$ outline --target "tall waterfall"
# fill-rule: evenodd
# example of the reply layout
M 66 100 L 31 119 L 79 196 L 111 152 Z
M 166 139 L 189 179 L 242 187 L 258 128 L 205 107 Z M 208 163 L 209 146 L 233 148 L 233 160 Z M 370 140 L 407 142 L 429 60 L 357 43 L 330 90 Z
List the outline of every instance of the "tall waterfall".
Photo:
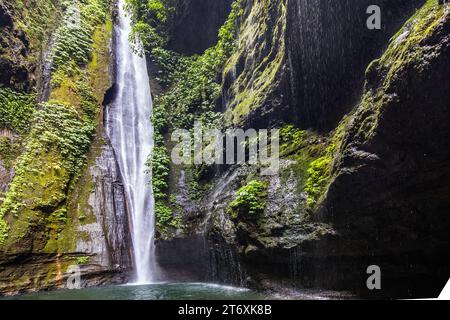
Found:
M 153 144 L 153 128 L 150 120 L 152 103 L 146 60 L 133 52 L 129 43 L 129 35 L 131 31 L 131 21 L 124 8 L 125 0 L 120 0 L 118 12 L 119 17 L 115 35 L 116 45 L 116 72 L 117 94 L 115 100 L 106 112 L 106 129 L 117 157 L 127 196 L 127 201 L 130 217 L 136 274 L 135 283 L 149 283 L 155 280 L 157 269 L 155 258 L 154 233 L 154 201 L 151 186 L 151 176 L 146 173 L 146 161 L 152 150 Z

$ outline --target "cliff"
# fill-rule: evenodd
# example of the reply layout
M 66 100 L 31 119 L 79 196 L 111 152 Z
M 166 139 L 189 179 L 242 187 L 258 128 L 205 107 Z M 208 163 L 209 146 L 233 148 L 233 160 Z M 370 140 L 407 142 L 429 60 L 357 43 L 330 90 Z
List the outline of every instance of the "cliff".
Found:
M 213 95 L 213 111 L 219 111 L 220 127 L 264 128 L 281 127 L 281 166 L 279 174 L 271 177 L 259 177 L 259 167 L 170 166 L 165 188 L 173 197 L 165 202 L 179 224 L 160 225 L 161 238 L 158 247 L 161 264 L 177 276 L 236 283 L 263 288 L 282 286 L 315 287 L 356 292 L 363 296 L 374 297 L 378 294 L 367 290 L 367 266 L 378 265 L 384 270 L 385 290 L 381 295 L 393 297 L 435 296 L 448 277 L 448 262 L 442 257 L 449 244 L 444 231 L 448 229 L 444 191 L 448 188 L 445 177 L 446 129 L 448 81 L 444 80 L 448 37 L 448 15 L 437 1 L 379 1 L 383 11 L 383 31 L 371 31 L 365 27 L 365 10 L 371 3 L 363 1 L 345 1 L 329 4 L 319 1 L 236 1 L 235 10 L 229 17 L 237 27 L 232 35 L 231 52 L 210 79 L 220 85 L 220 91 Z M 198 89 L 195 82 L 184 86 L 184 72 L 174 71 L 180 81 L 173 81 L 168 92 L 156 99 L 173 112 L 187 112 L 192 118 L 178 120 L 176 114 L 162 130 L 166 135 L 178 127 L 191 128 L 194 119 L 205 121 L 201 100 L 171 99 L 172 92 L 186 92 L 186 98 Z M 264 207 L 255 206 L 253 198 Z
M 111 1 L 92 0 L 72 3 L 53 1 L 1 2 L 2 24 L 0 30 L 4 43 L 1 53 L 2 75 L 1 81 L 2 145 L 0 176 L 2 197 L 0 211 L 0 295 L 66 286 L 66 279 L 71 275 L 70 268 L 77 265 L 81 272 L 82 286 L 124 281 L 127 275 L 124 271 L 131 265 L 131 252 L 124 192 L 113 152 L 103 133 L 103 99 L 113 77 L 113 64 L 110 59 L 111 37 L 113 30 L 111 16 Z

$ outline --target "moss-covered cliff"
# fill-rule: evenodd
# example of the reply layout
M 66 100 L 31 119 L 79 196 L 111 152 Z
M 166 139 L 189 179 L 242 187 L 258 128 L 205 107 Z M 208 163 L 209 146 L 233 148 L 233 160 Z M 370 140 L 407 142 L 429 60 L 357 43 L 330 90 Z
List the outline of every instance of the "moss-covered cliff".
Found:
M 162 92 L 157 96 L 154 119 L 161 133 L 161 156 L 153 164 L 157 169 L 156 179 L 161 188 L 162 211 L 159 228 L 161 240 L 158 247 L 160 263 L 171 271 L 181 269 L 200 278 L 267 286 L 274 281 L 285 285 L 312 286 L 351 290 L 370 295 L 365 286 L 365 270 L 371 264 L 381 264 L 389 283 L 385 291 L 396 296 L 412 296 L 423 293 L 430 294 L 430 286 L 423 285 L 421 271 L 428 275 L 430 282 L 439 283 L 449 265 L 438 258 L 448 246 L 444 230 L 449 228 L 443 215 L 447 201 L 439 196 L 448 187 L 445 179 L 431 173 L 443 169 L 441 160 L 445 158 L 445 124 L 437 120 L 446 118 L 448 83 L 442 79 L 447 44 L 446 27 L 448 17 L 439 1 L 382 1 L 384 28 L 380 33 L 365 29 L 365 15 L 355 14 L 365 11 L 370 1 L 344 1 L 328 4 L 322 1 L 242 1 L 234 2 L 235 10 L 219 33 L 219 40 L 228 33 L 230 46 L 226 56 L 210 70 L 207 58 L 221 43 L 201 56 L 187 57 L 168 50 L 163 39 L 170 39 L 170 30 L 160 34 L 162 40 L 156 48 L 150 43 L 145 47 L 156 65 L 152 76 L 161 82 Z M 260 178 L 257 167 L 172 166 L 168 158 L 171 149 L 170 132 L 175 128 L 192 128 L 194 120 L 201 120 L 209 126 L 255 128 L 277 127 L 281 129 L 281 166 L 279 175 Z M 403 280 L 416 282 L 414 288 L 405 289 Z M 427 235 L 437 247 L 419 241 Z M 428 145 L 414 145 L 414 141 L 436 141 Z M 203 249 L 193 254 L 192 245 Z M 420 252 L 431 250 L 432 254 L 425 256 Z
M 12 172 L 2 176 L 2 181 L 9 179 L 4 184 L 0 210 L 0 292 L 13 292 L 17 290 L 32 290 L 65 285 L 66 271 L 70 265 L 80 265 L 87 281 L 99 282 L 108 277 L 107 273 L 126 268 L 129 263 L 128 233 L 123 191 L 118 191 L 116 204 L 105 188 L 113 188 L 109 192 L 114 193 L 114 183 L 120 178 L 112 153 L 103 137 L 103 97 L 110 84 L 110 47 L 112 31 L 112 2 L 104 0 L 74 1 L 73 2 L 29 1 L 8 2 L 2 6 L 11 23 L 1 28 L 10 41 L 20 41 L 29 45 L 29 51 L 23 51 L 20 56 L 6 50 L 2 57 L 15 68 L 23 64 L 23 70 L 12 69 L 11 77 L 1 81 L 12 89 L 1 87 L 1 105 L 3 134 L 1 159 L 5 169 Z M 119 229 L 112 225 L 109 216 L 116 216 Z M 27 79 L 15 79 L 20 72 L 27 72 Z M 122 243 L 116 244 L 115 238 L 122 238 Z M 14 91 L 21 89 L 30 91 L 22 93 Z M 115 212 L 114 207 L 120 208 L 121 212 Z M 36 92 L 44 101 L 38 99 Z

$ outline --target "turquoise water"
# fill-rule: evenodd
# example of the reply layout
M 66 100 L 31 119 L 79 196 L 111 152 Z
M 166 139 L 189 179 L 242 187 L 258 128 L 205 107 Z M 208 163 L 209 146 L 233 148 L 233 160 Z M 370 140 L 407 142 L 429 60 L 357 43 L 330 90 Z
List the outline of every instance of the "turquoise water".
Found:
M 160 283 L 162 284 L 140 285 L 132 285 L 114 286 L 91 288 L 76 290 L 61 290 L 21 295 L 8 298 L 15 300 L 257 300 L 268 299 L 271 297 L 246 289 L 211 284 L 199 283 Z

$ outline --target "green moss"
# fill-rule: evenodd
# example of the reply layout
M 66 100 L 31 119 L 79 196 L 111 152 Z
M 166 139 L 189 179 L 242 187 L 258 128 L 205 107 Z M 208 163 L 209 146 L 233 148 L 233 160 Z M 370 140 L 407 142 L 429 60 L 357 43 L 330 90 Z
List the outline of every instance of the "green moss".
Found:
M 264 104 L 277 87 L 280 75 L 283 70 L 285 58 L 285 46 L 284 35 L 286 27 L 286 7 L 284 3 L 277 4 L 269 0 L 264 0 L 253 3 L 251 10 L 243 22 L 239 34 L 237 49 L 224 67 L 223 78 L 232 79 L 232 83 L 227 93 L 231 98 L 225 114 L 225 120 L 228 125 L 240 125 L 245 118 L 252 110 L 256 109 Z M 239 74 L 235 74 L 237 69 L 241 70 Z M 271 17 L 277 16 L 275 22 Z
M 84 89 L 86 93 L 86 101 L 90 101 L 91 114 L 97 125 L 95 137 L 88 154 L 87 161 L 80 176 L 77 180 L 73 189 L 68 196 L 68 216 L 69 220 L 77 223 L 72 223 L 66 227 L 63 233 L 58 239 L 64 238 L 65 245 L 60 243 L 60 247 L 71 247 L 66 243 L 74 243 L 75 240 L 67 240 L 76 237 L 76 228 L 77 224 L 85 224 L 94 223 L 96 220 L 93 209 L 89 203 L 89 199 L 95 188 L 95 184 L 101 181 L 94 181 L 90 170 L 95 164 L 97 159 L 101 154 L 105 142 L 103 138 L 103 114 L 101 108 L 97 105 L 104 98 L 104 93 L 110 85 L 108 69 L 110 60 L 108 46 L 112 32 L 112 20 L 108 18 L 105 24 L 97 26 L 93 35 L 93 43 L 92 58 L 87 68 L 88 79 L 92 92 L 86 86 Z
M 381 65 L 389 70 L 385 78 L 384 85 L 387 86 L 390 84 L 406 65 L 423 60 L 424 56 L 424 52 L 423 41 L 428 38 L 439 25 L 441 20 L 445 13 L 444 5 L 439 5 L 437 0 L 427 0 L 425 4 L 416 13 L 394 37 L 390 46 L 379 61 Z
M 308 175 L 308 179 L 305 186 L 305 190 L 308 194 L 307 203 L 310 207 L 316 204 L 322 194 L 323 194 L 331 176 L 331 164 L 333 159 L 328 153 L 327 155 L 312 161 L 307 171 Z
M 110 56 L 108 48 L 112 32 L 112 23 L 111 18 L 107 17 L 105 22 L 96 26 L 92 34 L 92 42 L 91 59 L 84 71 L 79 68 L 75 78 L 83 77 L 83 81 L 79 80 L 75 82 L 75 90 L 80 99 L 80 103 L 76 105 L 77 110 L 82 116 L 83 121 L 87 123 L 91 123 L 96 132 L 85 161 L 75 177 L 71 181 L 67 198 L 67 220 L 65 224 L 64 229 L 53 237 L 50 236 L 45 249 L 46 252 L 68 252 L 73 251 L 78 240 L 90 241 L 88 233 L 78 231 L 80 225 L 94 223 L 96 220 L 93 209 L 89 203 L 89 199 L 95 187 L 95 183 L 100 183 L 93 180 L 90 168 L 95 165 L 97 159 L 101 154 L 105 142 L 103 139 L 103 114 L 101 104 L 105 91 L 110 87 L 109 68 Z M 60 99 L 64 99 L 64 94 L 62 90 L 63 95 Z
M 83 5 L 79 5 L 78 1 L 67 7 L 64 19 L 67 23 L 58 29 L 56 35 L 52 54 L 53 58 L 53 66 L 55 70 L 71 61 L 80 66 L 85 66 L 89 61 L 93 42 L 92 35 L 96 25 L 103 24 L 106 19 L 106 7 L 109 1 L 101 0 L 88 0 Z M 77 20 L 80 16 L 80 21 Z
M 66 251 L 73 249 L 76 236 L 73 218 L 67 215 L 67 198 L 85 165 L 92 138 L 101 115 L 101 91 L 108 81 L 106 52 L 107 34 L 101 36 L 97 30 L 107 28 L 106 7 L 109 1 L 103 0 L 87 0 L 82 2 L 77 1 L 70 4 L 66 10 L 65 25 L 58 29 L 55 49 L 53 53 L 55 61 L 52 84 L 51 101 L 42 105 L 33 113 L 32 120 L 33 126 L 25 141 L 25 150 L 16 163 L 16 173 L 0 209 L 0 244 L 10 247 L 25 237 L 31 237 L 49 240 L 44 252 Z M 81 15 L 81 22 L 77 24 L 70 20 L 72 16 L 78 9 Z M 32 230 L 43 230 L 45 225 L 45 234 L 32 234 Z M 3 218 L 8 218 L 8 226 Z M 77 40 L 77 44 L 69 43 Z M 87 65 L 92 58 L 91 65 Z
M 358 135 L 366 140 L 370 139 L 378 125 L 379 118 L 384 106 L 389 105 L 390 101 L 396 97 L 389 93 L 393 85 L 402 77 L 404 70 L 412 66 L 419 73 L 427 63 L 427 59 L 426 53 L 428 46 L 425 42 L 433 33 L 441 23 L 445 13 L 444 6 L 433 0 L 427 0 L 425 4 L 412 16 L 392 39 L 391 43 L 386 51 L 381 58 L 374 61 L 370 64 L 366 72 L 367 77 L 369 82 L 359 108 L 357 116 L 359 125 L 358 130 Z M 373 83 L 375 79 L 378 83 Z
M 291 155 L 296 152 L 300 149 L 308 145 L 308 134 L 306 131 L 296 128 L 292 125 L 286 125 L 280 129 L 280 156 L 285 157 Z
M 27 55 L 27 63 L 34 64 L 38 63 L 42 49 L 43 51 L 47 45 L 51 35 L 60 22 L 61 14 L 63 5 L 60 0 L 50 0 L 46 1 L 38 0 L 16 0 L 8 2 L 11 4 L 11 10 L 13 11 L 17 28 L 21 30 L 26 34 L 30 50 Z
M 331 182 L 333 173 L 333 166 L 334 162 L 338 157 L 342 148 L 351 118 L 350 114 L 344 118 L 335 130 L 327 143 L 326 141 L 325 148 L 320 144 L 318 150 L 324 150 L 319 157 L 315 156 L 313 161 L 309 165 L 307 171 L 307 179 L 303 190 L 307 193 L 307 204 L 309 207 L 313 207 L 321 201 L 327 190 Z
M 7 128 L 17 133 L 24 133 L 29 130 L 31 121 L 36 107 L 36 95 L 17 92 L 7 88 L 0 87 L 0 128 Z
M 139 39 L 143 44 L 144 48 L 134 48 L 138 50 L 143 49 L 149 53 L 155 63 L 162 70 L 157 79 L 167 90 L 155 99 L 152 120 L 155 131 L 155 147 L 149 165 L 152 171 L 152 181 L 155 200 L 155 211 L 158 230 L 163 237 L 167 236 L 169 229 L 176 229 L 181 227 L 181 217 L 175 213 L 178 211 L 176 202 L 168 195 L 169 161 L 168 157 L 169 149 L 164 139 L 173 128 L 191 128 L 196 120 L 201 120 L 205 126 L 210 125 L 218 120 L 218 115 L 215 111 L 216 102 L 220 94 L 221 85 L 217 80 L 217 75 L 235 48 L 235 39 L 237 32 L 238 20 L 243 13 L 243 0 L 234 1 L 231 12 L 227 20 L 219 30 L 218 41 L 215 46 L 206 50 L 204 54 L 190 57 L 185 57 L 169 50 L 164 47 L 167 42 L 167 28 L 170 23 L 176 8 L 171 1 L 159 0 L 146 1 L 136 0 L 127 0 L 128 5 L 133 14 L 133 32 L 130 37 L 133 44 L 137 44 Z M 198 184 L 194 186 L 190 183 L 190 190 L 201 188 Z M 189 171 L 195 176 L 198 168 Z
M 8 171 L 12 168 L 16 159 L 19 155 L 21 150 L 21 143 L 20 139 L 17 139 L 17 141 L 13 140 L 8 137 L 4 137 L 0 136 L 0 159 L 1 161 L 2 159 L 4 168 Z
M 332 164 L 336 153 L 342 141 L 342 135 L 341 130 L 336 130 L 331 140 L 329 137 L 324 137 L 310 131 L 301 130 L 291 125 L 286 125 L 280 129 L 280 157 L 296 161 L 286 172 L 282 170 L 281 175 L 282 179 L 287 179 L 286 175 L 290 176 L 293 172 L 297 181 L 297 187 L 298 193 L 306 193 L 308 207 L 314 206 L 319 200 L 324 193 L 330 181 L 332 172 Z
M 259 216 L 265 210 L 266 204 L 268 184 L 267 182 L 258 180 L 252 180 L 246 185 L 242 187 L 237 191 L 235 200 L 232 201 L 229 206 L 229 211 L 230 215 L 233 219 L 242 218 L 255 218 Z
M 80 256 L 82 257 L 77 257 L 76 262 L 77 265 L 85 265 L 89 263 L 90 259 L 90 257 L 88 256 Z

